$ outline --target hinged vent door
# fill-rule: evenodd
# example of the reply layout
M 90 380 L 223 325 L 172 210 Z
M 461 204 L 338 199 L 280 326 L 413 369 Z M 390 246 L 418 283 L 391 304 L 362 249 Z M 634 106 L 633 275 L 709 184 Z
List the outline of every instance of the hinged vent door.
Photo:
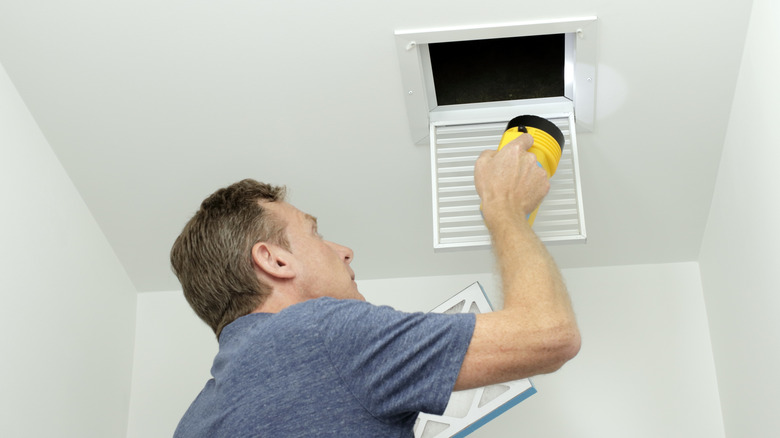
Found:
M 473 175 L 476 159 L 484 149 L 496 149 L 509 119 L 481 123 L 438 122 L 431 124 L 432 179 L 434 214 L 434 248 L 477 247 L 490 245 L 490 238 L 480 212 L 480 201 L 475 188 Z M 566 139 L 561 159 L 555 175 L 551 179 L 551 189 L 539 209 L 533 228 L 539 237 L 546 242 L 561 242 L 584 241 L 586 236 L 581 195 L 573 113 L 554 116 L 539 114 L 555 123 L 564 134 Z

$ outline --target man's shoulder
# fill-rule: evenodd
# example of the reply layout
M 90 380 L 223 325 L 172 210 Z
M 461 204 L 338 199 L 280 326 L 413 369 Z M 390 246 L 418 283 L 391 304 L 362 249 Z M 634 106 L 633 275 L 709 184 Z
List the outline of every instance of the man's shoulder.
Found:
M 289 330 L 310 330 L 320 328 L 330 322 L 340 325 L 351 320 L 361 320 L 372 313 L 400 313 L 387 306 L 377 306 L 363 301 L 350 299 L 339 299 L 327 297 L 321 297 L 292 305 L 277 313 L 253 313 L 241 317 L 224 328 L 222 337 L 226 339 L 241 334 L 246 335 L 256 331 L 266 332 L 269 330 L 276 331 L 280 329 Z
M 291 306 L 281 311 L 278 315 L 283 319 L 299 318 L 303 317 L 315 320 L 322 319 L 327 319 L 337 315 L 342 318 L 356 317 L 360 315 L 373 314 L 394 314 L 401 315 L 405 313 L 396 310 L 388 306 L 379 306 L 364 301 L 352 299 L 342 299 L 327 297 L 321 297 L 302 302 Z

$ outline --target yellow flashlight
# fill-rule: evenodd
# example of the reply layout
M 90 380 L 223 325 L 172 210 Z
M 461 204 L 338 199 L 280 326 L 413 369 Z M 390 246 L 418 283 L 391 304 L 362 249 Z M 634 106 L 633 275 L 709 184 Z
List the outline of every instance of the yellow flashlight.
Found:
M 535 141 L 529 151 L 537 156 L 537 164 L 546 171 L 549 179 L 553 176 L 557 169 L 565 142 L 565 137 L 558 127 L 548 119 L 533 115 L 521 115 L 509 121 L 499 144 L 498 150 L 508 143 L 524 133 L 530 134 Z M 533 225 L 538 210 L 538 206 L 528 217 L 529 225 Z

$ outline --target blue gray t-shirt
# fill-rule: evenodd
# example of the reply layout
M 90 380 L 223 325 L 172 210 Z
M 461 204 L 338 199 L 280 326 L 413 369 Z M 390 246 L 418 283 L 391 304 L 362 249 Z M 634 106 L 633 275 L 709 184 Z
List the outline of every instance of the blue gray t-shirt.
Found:
M 413 437 L 412 428 L 419 411 L 441 415 L 444 411 L 473 332 L 475 321 L 474 314 L 403 313 L 388 307 L 379 307 L 361 301 L 320 298 L 292 306 L 277 314 L 252 314 L 239 318 L 224 329 L 209 381 L 185 414 L 177 428 L 174 438 L 309 437 L 394 437 Z

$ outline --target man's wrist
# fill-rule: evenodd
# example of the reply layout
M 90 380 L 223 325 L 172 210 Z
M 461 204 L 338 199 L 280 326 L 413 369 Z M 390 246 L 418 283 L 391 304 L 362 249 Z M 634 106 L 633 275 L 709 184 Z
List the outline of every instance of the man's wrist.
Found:
M 499 227 L 506 224 L 514 224 L 523 223 L 527 225 L 527 216 L 518 205 L 509 202 L 493 201 L 482 206 L 482 214 L 485 224 L 491 232 L 494 227 Z

